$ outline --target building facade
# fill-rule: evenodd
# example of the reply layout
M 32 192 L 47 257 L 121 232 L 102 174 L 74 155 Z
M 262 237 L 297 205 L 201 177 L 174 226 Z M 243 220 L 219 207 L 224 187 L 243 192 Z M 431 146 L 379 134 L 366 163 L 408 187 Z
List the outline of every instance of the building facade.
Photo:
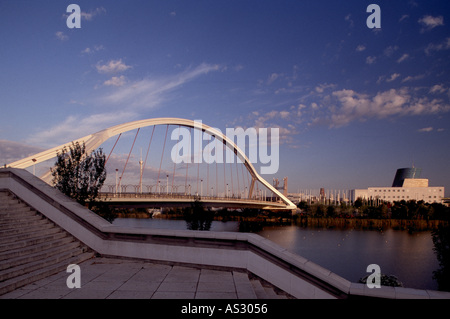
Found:
M 351 191 L 351 201 L 354 202 L 359 198 L 366 200 L 380 200 L 386 202 L 391 202 L 404 200 L 407 201 L 412 200 L 419 201 L 423 201 L 427 203 L 443 203 L 444 195 L 444 187 L 371 187 L 367 189 L 356 189 Z
M 419 201 L 423 201 L 427 203 L 443 203 L 445 190 L 444 187 L 429 187 L 428 179 L 424 179 L 420 178 L 421 169 L 415 168 L 403 168 L 397 170 L 392 187 L 370 187 L 366 189 L 356 189 L 351 191 L 351 200 L 353 203 L 359 198 L 366 200 L 382 201 L 391 203 L 403 200 L 407 201 L 412 200 Z

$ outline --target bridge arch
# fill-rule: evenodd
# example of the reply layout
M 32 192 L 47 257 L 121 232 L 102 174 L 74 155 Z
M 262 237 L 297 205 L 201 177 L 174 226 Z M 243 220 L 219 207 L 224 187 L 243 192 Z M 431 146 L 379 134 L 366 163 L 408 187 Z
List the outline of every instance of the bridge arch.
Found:
M 87 154 L 96 149 L 104 142 L 110 138 L 119 134 L 140 128 L 157 125 L 178 125 L 196 129 L 200 129 L 204 132 L 216 138 L 232 151 L 242 162 L 251 175 L 252 180 L 249 192 L 249 197 L 251 196 L 255 182 L 258 181 L 279 197 L 286 205 L 286 209 L 296 209 L 296 205 L 258 174 L 256 170 L 243 151 L 231 140 L 223 133 L 212 127 L 201 122 L 187 119 L 177 118 L 154 118 L 129 122 L 117 125 L 83 137 L 36 154 L 6 165 L 9 167 L 24 169 L 31 166 L 45 161 L 55 157 L 58 152 L 61 152 L 64 147 L 68 147 L 77 142 L 85 144 Z

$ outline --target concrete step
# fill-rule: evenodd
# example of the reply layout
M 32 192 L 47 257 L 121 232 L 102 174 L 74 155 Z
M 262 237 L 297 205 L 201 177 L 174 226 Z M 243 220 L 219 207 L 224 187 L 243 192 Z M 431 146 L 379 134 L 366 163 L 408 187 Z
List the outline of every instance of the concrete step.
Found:
M 0 220 L 0 231 L 3 231 L 17 229 L 21 227 L 30 227 L 42 224 L 47 222 L 42 217 L 38 216 L 36 216 L 37 218 L 34 217 L 25 219 L 20 219 L 10 220 L 9 222 L 4 220 Z
M 269 299 L 268 295 L 267 294 L 260 281 L 256 279 L 252 279 L 251 281 L 250 279 L 251 284 L 256 295 L 257 299 Z
M 257 297 L 249 278 L 248 274 L 243 272 L 241 272 L 233 271 L 233 275 L 234 283 L 236 288 L 237 296 L 240 299 L 257 299 Z
M 61 252 L 47 258 L 42 259 L 35 261 L 31 261 L 31 262 L 20 265 L 0 271 L 0 282 L 31 272 L 59 263 L 64 260 L 74 257 L 84 252 L 78 247 L 67 251 Z
M 38 215 L 37 215 L 32 216 L 19 218 L 10 218 L 0 219 L 0 231 L 11 229 L 13 229 L 23 227 L 27 227 L 32 226 L 35 222 L 39 222 L 37 224 L 43 219 L 43 217 Z
M 29 227 L 23 227 L 13 228 L 5 230 L 1 230 L 0 233 L 0 243 L 4 241 L 2 239 L 10 236 L 23 234 L 33 232 L 41 231 L 49 229 L 51 229 L 55 226 L 46 220 L 41 221 L 43 222 L 36 222 L 36 224 Z
M 62 236 L 56 238 L 48 237 L 40 241 L 26 243 L 15 245 L 15 247 L 7 247 L 10 249 L 5 249 L 4 251 L 0 251 L 0 262 L 4 260 L 15 258 L 22 256 L 28 255 L 33 253 L 43 251 L 50 248 L 55 247 L 73 242 L 74 238 L 65 234 L 66 233 L 61 233 Z
M 16 241 L 3 244 L 0 244 L 0 252 L 3 252 L 9 250 L 14 250 L 20 248 L 20 249 L 24 249 L 28 246 L 32 246 L 38 244 L 47 242 L 51 242 L 53 240 L 63 240 L 67 235 L 66 233 L 60 230 L 56 229 L 55 229 L 53 233 L 48 234 L 40 236 L 24 239 L 20 241 Z
M 13 206 L 21 207 L 28 206 L 25 202 L 17 198 L 10 196 L 10 197 L 0 200 L 0 209 L 2 209 L 5 207 L 15 207 Z
M 23 207 L 25 208 L 7 208 L 9 209 L 0 210 L 0 218 L 4 218 L 18 216 L 29 216 L 35 214 L 35 210 L 32 209 L 28 207 Z
M 33 218 L 17 221 L 15 220 L 11 222 L 7 223 L 0 223 L 0 238 L 4 236 L 4 237 L 16 234 L 25 232 L 29 230 L 33 230 L 41 228 L 42 229 L 53 227 L 53 226 L 47 219 L 39 218 Z M 1 243 L 1 238 L 0 241 Z
M 8 292 L 66 269 L 69 264 L 80 263 L 94 256 L 94 252 L 89 252 L 87 247 L 38 212 L 10 194 L 5 192 L 0 192 L 0 295 Z
M 0 224 L 12 224 L 12 225 L 16 224 L 20 225 L 23 222 L 29 220 L 35 220 L 42 219 L 43 217 L 35 212 L 30 211 L 29 213 L 12 214 L 8 215 L 0 216 Z
M 38 251 L 30 253 L 0 261 L 0 272 L 7 269 L 11 269 L 15 267 L 23 265 L 31 262 L 49 258 L 60 253 L 73 250 L 80 247 L 80 243 L 73 241 L 68 243 L 57 245 Z
M 257 299 L 288 299 L 293 297 L 279 289 L 264 281 L 260 281 L 260 280 L 256 278 L 252 278 L 250 281 L 256 295 Z
M 0 202 L 0 212 L 2 212 L 10 210 L 31 209 L 24 203 L 16 200 L 5 200 L 7 201 Z
M 23 240 L 28 240 L 33 239 L 44 236 L 51 235 L 61 232 L 61 231 L 62 230 L 55 227 L 53 228 L 46 229 L 35 231 L 30 231 L 3 237 L 0 240 L 0 246 L 6 244 L 10 243 L 14 243 Z
M 44 268 L 41 268 L 31 272 L 23 274 L 19 276 L 0 282 L 0 296 L 7 293 L 24 286 L 58 273 L 67 269 L 67 266 L 71 264 L 78 264 L 84 261 L 94 257 L 94 252 L 86 252 L 73 257 L 72 257 L 50 265 Z

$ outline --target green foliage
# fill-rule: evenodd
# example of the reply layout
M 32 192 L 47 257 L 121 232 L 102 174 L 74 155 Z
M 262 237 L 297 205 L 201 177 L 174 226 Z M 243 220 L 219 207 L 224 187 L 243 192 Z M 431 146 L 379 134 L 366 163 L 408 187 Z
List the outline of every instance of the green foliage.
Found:
M 107 206 L 95 201 L 106 178 L 105 157 L 101 149 L 93 152 L 89 155 L 86 154 L 86 148 L 83 142 L 81 146 L 78 142 L 72 144 L 68 150 L 65 146 L 61 153 L 57 153 L 57 159 L 55 166 L 52 170 L 53 182 L 55 187 L 66 195 L 72 198 L 82 205 L 87 205 L 98 214 L 107 216 L 106 220 L 110 220 L 114 218 Z
M 403 287 L 403 283 L 399 281 L 397 277 L 393 275 L 380 274 L 380 285 L 383 286 L 399 287 Z M 368 277 L 371 275 L 367 275 L 359 280 L 360 283 L 367 284 Z
M 186 223 L 189 230 L 209 230 L 211 226 L 214 217 L 214 213 L 209 210 L 206 210 L 200 200 L 197 199 L 191 206 L 184 209 L 183 212 Z
M 312 217 L 355 217 L 375 219 L 384 219 L 388 218 L 397 219 L 405 219 L 412 220 L 416 219 L 429 220 L 437 220 L 450 221 L 450 207 L 444 205 L 439 203 L 426 203 L 423 201 L 408 200 L 410 201 L 397 201 L 393 203 L 380 202 L 376 205 L 375 202 L 367 201 L 358 198 L 353 205 L 347 205 L 343 203 L 339 205 L 325 205 L 321 203 L 309 204 L 304 201 L 300 202 L 297 206 L 305 214 Z
M 434 246 L 433 250 L 435 251 L 440 267 L 439 269 L 433 272 L 433 278 L 438 282 L 439 290 L 450 291 L 450 226 L 445 227 L 441 226 L 432 232 L 432 235 Z
M 54 170 L 52 169 L 53 182 L 56 188 L 66 195 L 74 199 L 84 206 L 87 202 L 93 202 L 97 198 L 98 193 L 106 178 L 106 173 L 105 164 L 106 160 L 101 148 L 93 152 L 89 155 L 86 155 L 86 149 L 84 143 L 81 146 L 78 142 L 72 144 L 68 151 L 65 146 L 62 152 L 57 154 L 57 159 Z

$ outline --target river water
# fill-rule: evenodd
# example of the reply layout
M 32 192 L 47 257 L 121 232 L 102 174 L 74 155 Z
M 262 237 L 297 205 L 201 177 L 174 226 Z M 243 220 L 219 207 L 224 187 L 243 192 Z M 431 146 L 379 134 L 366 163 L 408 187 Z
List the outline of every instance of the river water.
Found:
M 438 290 L 438 283 L 432 278 L 433 272 L 440 267 L 436 255 L 433 250 L 432 236 L 430 231 L 415 232 L 411 234 L 406 231 L 389 229 L 381 231 L 373 230 L 309 228 L 292 225 L 284 226 L 265 226 L 254 232 L 303 257 L 353 282 L 357 282 L 361 278 L 369 274 L 366 270 L 368 265 L 373 264 L 379 265 L 383 274 L 394 275 L 402 282 L 404 287 L 413 288 Z M 185 220 L 151 219 L 117 218 L 113 223 L 117 225 L 132 227 L 145 227 L 163 229 L 187 229 L 187 224 Z M 209 231 L 239 231 L 239 221 L 213 221 Z

